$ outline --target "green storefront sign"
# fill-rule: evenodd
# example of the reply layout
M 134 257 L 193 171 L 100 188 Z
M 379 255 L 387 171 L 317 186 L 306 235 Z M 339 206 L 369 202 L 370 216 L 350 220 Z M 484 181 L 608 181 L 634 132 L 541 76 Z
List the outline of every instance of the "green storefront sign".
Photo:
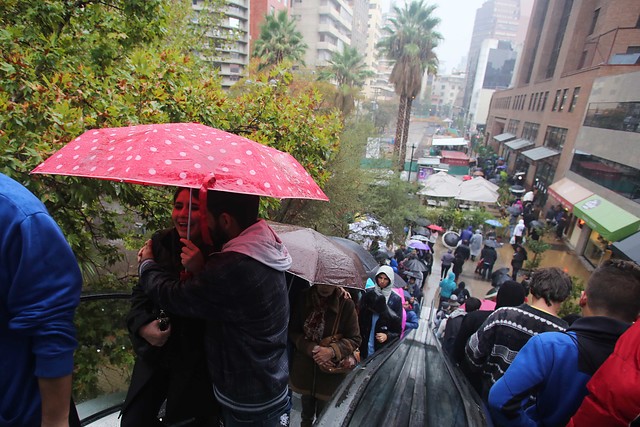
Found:
M 592 229 L 597 231 L 602 237 L 611 242 L 615 242 L 627 237 L 640 229 L 640 218 L 620 208 L 597 195 L 592 195 L 574 205 L 573 213 L 579 218 L 583 220 Z

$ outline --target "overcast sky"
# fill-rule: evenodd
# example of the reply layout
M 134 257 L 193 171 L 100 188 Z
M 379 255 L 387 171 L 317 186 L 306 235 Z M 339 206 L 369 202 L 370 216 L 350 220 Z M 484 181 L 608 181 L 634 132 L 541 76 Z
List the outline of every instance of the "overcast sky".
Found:
M 427 4 L 435 4 L 438 6 L 434 14 L 442 20 L 438 29 L 445 39 L 437 49 L 437 54 L 440 61 L 439 74 L 450 73 L 453 68 L 458 66 L 462 58 L 468 55 L 469 48 L 476 10 L 481 7 L 485 0 L 427 0 Z M 383 11 L 388 10 L 388 5 L 392 0 L 386 0 L 386 4 L 383 2 Z M 395 2 L 399 5 L 403 3 L 402 0 Z

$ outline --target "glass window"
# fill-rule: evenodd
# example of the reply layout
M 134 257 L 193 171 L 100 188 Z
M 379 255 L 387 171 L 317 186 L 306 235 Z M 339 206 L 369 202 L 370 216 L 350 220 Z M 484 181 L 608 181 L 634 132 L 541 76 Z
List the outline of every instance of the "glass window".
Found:
M 605 103 L 590 103 L 588 107 L 584 122 L 584 126 L 623 131 L 630 132 L 640 132 L 640 102 L 623 102 L 619 103 L 613 102 Z
M 545 135 L 544 146 L 561 152 L 563 148 L 566 139 L 567 129 L 558 127 L 548 126 L 547 130 Z
M 536 110 L 539 106 L 539 93 L 535 93 L 534 97 L 533 98 L 533 109 Z M 530 108 L 531 110 L 531 105 Z
M 588 34 L 590 35 L 594 33 L 598 19 L 600 11 L 600 8 L 599 8 L 595 10 L 592 19 L 592 21 L 589 32 Z
M 640 203 L 640 170 L 637 165 L 632 166 L 622 164 L 606 159 L 586 153 L 579 154 L 574 153 L 570 170 L 587 179 L 611 190 L 624 197 Z
M 564 106 L 566 102 L 568 95 L 568 89 L 564 89 L 562 93 L 562 95 L 558 109 L 559 112 L 561 112 L 564 110 Z
M 525 122 L 523 127 L 522 138 L 534 142 L 536 139 L 538 134 L 539 128 L 539 124 L 537 123 Z
M 544 94 L 544 96 L 541 109 L 539 110 L 544 111 L 548 97 L 549 93 L 549 91 L 546 91 Z
M 599 264 L 605 252 L 605 248 L 607 243 L 597 231 L 592 230 L 588 241 L 583 254 L 586 259 L 592 266 L 597 267 Z
M 561 97 L 562 90 L 557 90 L 556 93 L 553 106 L 552 109 L 552 111 L 556 111 Z
M 580 91 L 580 87 L 576 87 L 573 92 L 572 97 L 571 103 L 568 110 L 569 112 L 573 112 L 577 103 Z

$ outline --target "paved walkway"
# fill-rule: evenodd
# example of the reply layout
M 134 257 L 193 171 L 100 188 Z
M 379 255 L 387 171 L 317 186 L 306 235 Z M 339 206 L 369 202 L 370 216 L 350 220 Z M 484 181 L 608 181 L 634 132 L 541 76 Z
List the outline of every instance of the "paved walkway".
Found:
M 562 242 L 557 242 L 550 237 L 545 239 L 552 247 L 542 255 L 541 267 L 557 267 L 561 268 L 570 275 L 580 277 L 585 283 L 590 276 L 592 268 L 586 266 L 586 261 L 582 260 L 574 253 L 567 248 Z M 461 276 L 461 280 L 464 281 L 472 296 L 482 298 L 491 287 L 490 282 L 482 280 L 479 275 L 474 273 L 476 263 L 469 260 L 465 263 Z M 439 294 L 440 269 L 440 259 L 446 248 L 439 239 L 435 247 L 435 252 L 433 269 L 432 274 L 429 278 L 426 292 L 425 305 L 429 305 L 434 297 Z M 508 268 L 511 272 L 511 261 L 513 253 L 512 247 L 508 243 L 497 249 L 498 253 L 498 259 L 494 267 L 494 272 L 500 268 Z

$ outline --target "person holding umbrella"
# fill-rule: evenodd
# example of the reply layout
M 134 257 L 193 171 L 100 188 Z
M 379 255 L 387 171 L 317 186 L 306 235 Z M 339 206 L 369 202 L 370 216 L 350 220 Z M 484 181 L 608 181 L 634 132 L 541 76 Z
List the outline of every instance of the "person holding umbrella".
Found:
M 208 365 L 215 396 L 221 408 L 222 419 L 227 427 L 260 423 L 264 426 L 287 425 L 291 405 L 288 387 L 287 331 L 289 320 L 289 307 L 285 272 L 291 265 L 291 258 L 285 246 L 265 221 L 258 219 L 259 196 L 210 190 L 206 194 L 206 232 L 215 246 L 222 249 L 206 258 L 189 256 L 196 248 L 184 239 L 183 264 L 194 276 L 181 281 L 165 271 L 154 259 L 152 241 L 148 241 L 139 253 L 140 284 L 152 301 L 173 313 L 206 320 L 205 343 Z
M 512 270 L 512 279 L 517 281 L 517 275 L 520 269 L 522 269 L 524 262 L 528 259 L 528 255 L 525 249 L 520 245 L 516 245 L 514 254 L 511 262 Z
M 218 411 L 208 375 L 204 344 L 205 325 L 202 321 L 178 315 L 172 312 L 166 312 L 153 303 L 138 283 L 133 289 L 127 323 L 136 357 L 128 392 L 122 407 L 121 427 L 153 426 L 158 424 L 158 412 L 166 399 L 165 421 L 176 423 L 192 420 L 190 425 L 212 425 Z M 203 244 L 200 229 L 200 217 L 203 213 L 197 195 L 192 197 L 192 190 L 180 187 L 174 194 L 171 217 L 174 227 L 156 232 L 151 239 L 154 258 L 161 268 L 176 279 L 188 277 L 192 274 L 183 268 L 181 256 L 189 264 L 190 258 L 206 256 L 213 252 L 213 248 Z M 189 252 L 183 256 L 181 239 L 188 239 Z

